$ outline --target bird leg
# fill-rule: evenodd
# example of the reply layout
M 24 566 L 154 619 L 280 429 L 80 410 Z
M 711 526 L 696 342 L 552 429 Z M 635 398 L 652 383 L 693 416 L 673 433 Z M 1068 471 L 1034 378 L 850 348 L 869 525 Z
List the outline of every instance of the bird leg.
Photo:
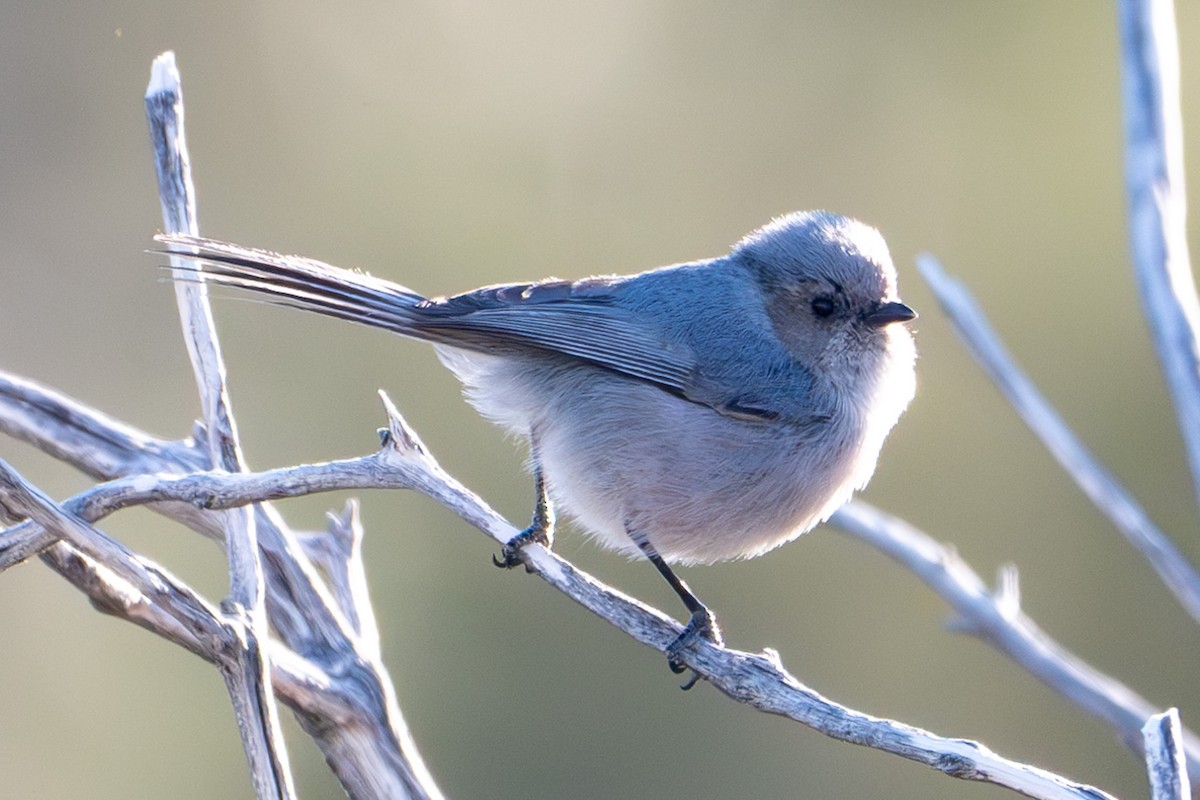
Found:
M 540 464 L 537 460 L 535 447 L 534 452 L 534 472 L 536 499 L 534 511 L 530 525 L 503 545 L 500 558 L 493 555 L 492 560 L 496 567 L 511 569 L 522 563 L 520 552 L 526 545 L 534 543 L 541 544 L 548 548 L 552 545 L 555 520 L 555 513 L 547 492 L 545 479 Z
M 630 530 L 628 535 L 669 584 L 684 604 L 690 614 L 690 618 L 683 631 L 666 649 L 669 668 L 678 675 L 688 669 L 679 655 L 699 637 L 719 646 L 724 644 L 723 637 L 714 615 L 698 598 L 681 578 L 673 571 L 643 533 Z M 690 689 L 703 677 L 693 669 L 691 678 L 680 687 L 685 690 Z

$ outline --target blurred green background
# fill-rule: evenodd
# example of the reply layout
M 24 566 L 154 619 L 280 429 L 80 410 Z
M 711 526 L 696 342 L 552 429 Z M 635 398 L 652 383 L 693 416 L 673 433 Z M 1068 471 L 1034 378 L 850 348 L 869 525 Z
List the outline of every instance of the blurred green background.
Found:
M 173 47 L 183 74 L 202 233 L 363 268 L 435 294 L 503 280 L 625 271 L 719 254 L 744 233 L 786 210 L 821 207 L 864 218 L 884 231 L 900 270 L 902 295 L 919 312 L 919 396 L 892 436 L 866 498 L 953 544 L 982 576 L 1016 562 L 1027 612 L 1066 647 L 1197 725 L 1200 635 L 1143 564 L 1055 466 L 958 345 L 912 265 L 915 254 L 931 250 L 972 287 L 1019 359 L 1080 433 L 1197 561 L 1197 506 L 1130 272 L 1125 238 L 1116 12 L 1102 2 L 607 2 L 144 3 L 104 1 L 4 4 L 0 17 L 0 368 L 38 380 L 162 437 L 184 436 L 198 410 L 172 297 L 146 250 L 160 222 L 141 100 L 152 56 Z M 441 507 L 408 493 L 363 496 L 370 575 L 389 665 L 411 729 L 441 786 L 452 798 L 987 798 L 1011 796 L 746 710 L 705 687 L 684 695 L 662 660 L 531 578 L 490 567 L 491 544 Z M 840 703 L 951 735 L 979 739 L 998 751 L 1129 797 L 1145 796 L 1143 768 L 1108 731 L 976 639 L 945 632 L 946 606 L 909 573 L 842 533 L 825 527 L 762 560 L 685 571 L 738 648 L 775 647 L 799 678 Z M 251 798 L 231 712 L 218 676 L 198 660 L 132 626 L 96 614 L 57 576 L 33 562 L 0 577 L 0 797 Z M 255 468 L 369 453 L 383 417 L 373 391 L 385 387 L 447 468 L 519 524 L 528 518 L 532 490 L 518 451 L 458 399 L 458 387 L 425 347 L 313 317 L 223 300 L 216 305 L 245 449 Z M 217 549 L 151 513 L 130 511 L 104 527 L 219 599 L 227 581 Z M 566 530 L 559 551 L 619 587 L 675 613 L 678 604 L 651 569 L 601 552 Z M 0 440 L 0 454 L 58 498 L 82 489 L 88 481 L 13 440 Z M 317 751 L 288 723 L 301 796 L 340 797 Z M 293 524 L 315 529 L 345 498 L 321 496 L 284 505 Z M 1200 99 L 1200 57 L 1184 47 L 1185 122 Z M 1200 37 L 1200 5 L 1181 5 L 1181 39 Z M 1188 138 L 1194 165 L 1200 156 L 1195 124 Z

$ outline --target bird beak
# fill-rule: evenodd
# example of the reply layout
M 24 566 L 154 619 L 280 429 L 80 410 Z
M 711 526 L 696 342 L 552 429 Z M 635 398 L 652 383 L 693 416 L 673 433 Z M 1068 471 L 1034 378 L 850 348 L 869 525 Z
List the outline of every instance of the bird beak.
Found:
M 880 304 L 876 309 L 865 315 L 864 321 L 873 327 L 881 327 L 894 323 L 911 321 L 917 317 L 916 312 L 902 302 L 886 302 Z

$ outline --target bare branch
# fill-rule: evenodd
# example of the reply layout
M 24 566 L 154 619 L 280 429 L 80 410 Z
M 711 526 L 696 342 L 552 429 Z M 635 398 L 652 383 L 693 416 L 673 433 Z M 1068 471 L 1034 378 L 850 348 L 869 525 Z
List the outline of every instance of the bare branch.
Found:
M 363 532 L 357 500 L 350 499 L 339 514 L 327 513 L 328 528 L 323 532 L 297 532 L 297 539 L 308 557 L 324 571 L 340 609 L 359 637 L 366 637 L 362 644 L 373 651 L 375 657 L 379 658 L 379 639 L 372 605 L 369 599 L 368 587 L 362 553 Z
M 336 489 L 357 488 L 414 488 L 439 500 L 497 542 L 506 542 L 517 529 L 445 473 L 384 397 L 389 416 L 389 436 L 380 452 L 366 457 L 245 474 L 207 473 L 182 476 L 164 475 L 130 477 L 99 486 L 79 496 L 79 507 L 89 513 L 148 502 L 184 501 L 214 509 L 252 502 L 261 497 L 280 498 Z M 1102 792 L 1002 758 L 975 743 L 945 738 L 892 721 L 878 719 L 847 709 L 804 687 L 779 665 L 776 658 L 698 643 L 684 658 L 724 694 L 761 710 L 786 716 L 839 740 L 868 745 L 927 764 L 956 777 L 994 782 L 1036 797 L 1106 797 Z M 642 643 L 663 652 L 683 628 L 673 619 L 603 584 L 542 547 L 528 547 L 522 553 L 529 570 Z M 924 561 L 937 561 L 928 548 L 937 546 L 917 540 L 906 545 L 926 554 Z M 853 517 L 838 520 L 839 524 L 855 524 Z M 981 585 L 976 594 L 987 596 Z
M 912 726 L 863 714 L 835 703 L 803 685 L 782 667 L 775 652 L 753 654 L 722 647 L 700 640 L 683 654 L 683 661 L 728 697 L 760 710 L 790 718 L 832 738 L 885 751 L 924 764 L 956 778 L 983 781 L 1007 787 L 1034 798 L 1110 798 L 1108 794 L 1094 787 L 1078 784 L 1038 768 L 1006 760 L 975 741 L 944 738 Z M 664 653 L 683 628 L 654 610 L 600 583 L 540 545 L 526 547 L 522 554 L 529 569 L 582 605 L 644 643 Z
M 993 596 L 976 573 L 950 547 L 944 546 L 904 521 L 884 513 L 858 500 L 835 512 L 830 522 L 882 551 L 911 570 L 951 605 L 957 615 L 951 626 L 983 638 L 1051 688 L 1091 714 L 1103 719 L 1129 749 L 1143 755 L 1142 724 L 1155 711 L 1155 707 L 1121 682 L 1094 669 L 1053 640 L 1020 610 L 1012 567 L 1002 581 L 999 596 Z M 1186 753 L 1188 770 L 1200 776 L 1200 739 L 1184 729 L 1179 736 Z
M 1125 171 L 1131 248 L 1136 277 L 1150 330 L 1172 395 L 1198 499 L 1200 495 L 1200 306 L 1191 269 L 1186 234 L 1186 190 L 1184 176 L 1179 57 L 1173 0 L 1119 0 L 1118 5 L 1121 50 L 1125 132 Z
M 63 542 L 54 542 L 43 555 L 48 564 L 88 596 L 98 610 L 137 624 L 226 669 L 237 669 L 242 660 L 238 657 L 237 628 L 223 623 L 217 610 L 160 567 L 129 553 L 120 545 L 79 519 L 77 514 L 53 504 L 0 461 L 0 497 L 10 508 L 35 518 L 19 527 L 50 526 L 55 538 L 75 542 L 111 563 L 106 565 Z M 354 797 L 387 798 L 435 798 L 441 796 L 424 788 L 434 785 L 423 765 L 405 755 L 416 751 L 404 726 L 390 726 L 382 736 L 373 708 L 381 703 L 394 705 L 389 683 L 380 684 L 372 671 L 357 663 L 340 668 L 338 678 L 278 643 L 273 644 L 270 656 L 274 689 L 298 714 L 302 724 L 326 730 L 319 739 L 333 768 Z M 88 504 L 77 497 L 66 504 L 84 513 L 100 513 L 104 504 Z
M 1146 759 L 1151 791 L 1151 800 L 1184 800 L 1191 797 L 1190 785 L 1181 740 L 1182 729 L 1177 708 L 1173 708 L 1153 716 L 1148 720 L 1142 730 L 1145 740 Z
M 168 612 L 169 605 L 157 603 L 131 583 L 117 576 L 113 571 L 62 542 L 56 542 L 40 555 L 43 561 L 87 596 L 97 611 L 132 622 L 180 646 L 210 662 L 215 662 L 218 656 L 216 645 L 223 634 L 215 609 L 212 609 L 213 630 L 210 636 L 197 636 L 191 626 L 180 625 L 175 614 Z
M 1057 644 L 1020 611 L 1015 575 L 1004 582 L 1009 588 L 996 597 L 955 553 L 904 522 L 857 501 L 837 512 L 830 521 L 905 565 L 944 598 L 958 614 L 958 626 L 984 638 L 1038 678 L 1085 710 L 1105 720 L 1131 749 L 1141 754 L 1141 725 L 1155 707 L 1112 677 L 1099 673 Z M 507 541 L 517 530 L 493 512 L 484 502 L 448 477 L 411 433 L 389 401 L 389 428 L 395 431 L 381 451 L 366 457 L 238 475 L 205 473 L 182 476 L 140 476 L 102 485 L 80 495 L 82 509 L 106 509 L 104 513 L 132 504 L 169 501 L 224 508 L 264 498 L 276 499 L 338 489 L 413 488 L 434 497 L 498 542 Z M 1200 745 L 1191 734 L 1185 734 L 1190 768 L 1200 773 Z M 600 615 L 633 635 L 636 623 L 615 612 Z M 565 589 L 574 599 L 586 605 L 584 598 Z M 549 565 L 546 580 L 558 570 Z
M 300 721 L 317 740 L 352 798 L 436 798 L 440 797 L 395 706 L 395 696 L 381 664 L 368 658 L 345 659 L 349 646 L 334 654 L 324 653 L 319 666 L 276 641 L 270 655 L 274 687 L 280 698 L 296 711 Z M 181 626 L 168 610 L 175 607 L 179 597 L 190 598 L 193 593 L 158 567 L 135 556 L 135 564 L 162 578 L 166 593 L 150 591 L 137 572 L 132 576 L 141 586 L 121 578 L 106 567 L 59 541 L 64 532 L 56 526 L 49 532 L 32 519 L 2 532 L 3 538 L 22 531 L 34 536 L 46 536 L 52 543 L 41 556 L 49 565 L 87 595 L 99 610 L 138 624 L 216 664 L 237 668 L 236 647 L 220 643 L 234 637 L 233 629 L 220 623 L 219 614 L 196 595 L 195 602 L 207 609 L 213 627 L 202 636 L 191 633 L 198 625 Z M 148 483 L 145 476 L 97 487 L 65 502 L 61 508 L 70 516 L 93 521 L 132 502 L 122 485 Z M 0 502 L 9 497 L 8 504 L 22 510 L 26 505 L 13 500 L 3 486 L 0 481 Z M 90 535 L 107 541 L 103 533 L 89 528 Z M 124 551 L 118 543 L 112 543 L 118 554 Z
M 155 438 L 48 388 L 10 373 L 0 372 L 0 432 L 29 444 L 95 478 L 108 479 L 124 474 L 141 474 L 167 470 L 185 472 L 210 469 L 211 461 L 190 441 L 168 441 Z
M 359 639 L 318 577 L 289 530 L 269 502 L 258 505 L 257 522 L 269 590 L 267 598 L 271 621 L 284 645 L 273 645 L 271 655 L 276 692 L 297 712 L 297 720 L 314 739 L 351 798 L 437 798 L 441 796 L 406 727 L 385 668 L 365 653 L 347 658 L 359 645 Z M 124 485 L 115 480 L 111 488 L 96 487 L 62 504 L 70 513 L 93 521 L 129 503 L 125 493 L 152 485 L 155 479 L 203 467 L 208 460 L 189 443 L 160 441 L 32 382 L 0 372 L 0 429 L 31 443 L 98 478 L 128 478 Z M 222 535 L 213 514 L 190 502 L 151 503 L 149 507 L 210 537 Z M 58 536 L 28 521 L 0 533 L 0 565 L 20 545 L 38 553 Z M 77 559 L 51 565 L 99 604 L 106 604 L 103 582 L 90 573 L 91 563 Z M 277 659 L 283 657 L 295 668 L 281 673 Z M 60 548 L 52 548 L 43 558 L 57 558 Z M 139 473 L 157 473 L 153 479 Z
M 255 513 L 239 510 L 226 519 L 226 544 L 231 574 L 231 601 L 226 608 L 244 621 L 245 657 L 236 671 L 226 671 L 239 718 L 251 721 L 243 730 L 262 730 L 265 748 L 248 748 L 259 794 L 294 794 L 270 686 L 271 676 L 259 646 L 267 640 L 266 585 L 274 586 L 270 599 L 273 624 L 287 642 L 325 669 L 325 679 L 347 692 L 357 713 L 351 724 L 335 726 L 319 715 L 299 714 L 300 723 L 316 739 L 350 796 L 432 798 L 441 797 L 403 722 L 387 672 L 378 657 L 378 632 L 361 629 L 354 638 L 289 531 L 270 506 L 256 513 L 265 530 L 256 530 Z M 190 278 L 175 281 L 183 326 L 200 392 L 211 461 L 232 473 L 244 470 L 226 387 L 224 366 L 204 286 Z M 157 59 L 146 101 L 156 153 L 166 231 L 197 233 L 194 195 L 183 134 L 183 105 L 172 54 Z M 369 607 L 354 609 L 356 621 L 375 623 Z M 269 563 L 265 574 L 260 557 L 259 533 Z M 365 591 L 354 598 L 366 602 Z
M 7 463 L 0 461 L 0 502 L 14 514 L 29 518 L 30 524 L 52 531 L 71 546 L 57 545 L 54 559 L 63 571 L 92 570 L 86 580 L 99 582 L 109 589 L 103 608 L 157 630 L 162 634 L 215 662 L 214 648 L 230 636 L 218 613 L 195 592 L 162 568 L 130 552 L 122 545 L 76 516 L 64 510 L 26 481 Z
M 221 664 L 231 684 L 247 685 L 258 706 L 238 711 L 271 717 L 271 697 L 252 693 L 253 683 L 265 687 L 263 648 L 269 650 L 274 689 L 296 709 L 302 725 L 316 737 L 335 771 L 354 797 L 435 796 L 437 790 L 415 754 L 378 655 L 378 641 L 360 561 L 361 528 L 352 512 L 333 520 L 329 534 L 302 537 L 303 549 L 268 505 L 227 529 L 233 617 L 248 620 L 242 627 L 221 620 L 232 633 L 245 635 L 238 652 L 250 656 Z M 69 500 L 63 507 L 99 515 L 140 502 L 199 528 L 212 529 L 217 509 L 335 488 L 402 485 L 420 490 L 453 509 L 495 541 L 506 542 L 517 530 L 440 467 L 384 397 L 389 417 L 389 435 L 381 452 L 357 459 L 245 475 L 224 385 L 220 356 L 201 285 L 183 315 L 204 406 L 206 454 L 184 443 L 167 442 L 148 455 L 128 437 L 108 444 L 94 433 L 117 423 L 97 417 L 52 418 L 53 400 L 44 409 L 21 407 L 22 422 L 12 426 L 59 456 L 120 479 Z M 792 718 L 834 737 L 895 753 L 961 778 L 990 781 L 1036 797 L 1108 797 L 1100 791 L 999 757 L 976 743 L 943 738 L 896 722 L 869 717 L 821 698 L 783 670 L 774 654 L 750 654 L 698 642 L 683 658 L 728 696 L 760 709 Z M 661 651 L 678 636 L 680 626 L 660 612 L 610 589 L 543 548 L 532 546 L 521 553 L 528 569 L 640 641 Z M 983 619 L 1000 631 L 1027 629 L 1044 648 L 1047 641 L 1021 612 L 1015 570 L 1008 571 L 1000 597 L 992 597 L 964 564 L 952 564 L 942 551 L 943 568 L 953 574 L 948 591 L 972 591 L 971 578 L 987 602 L 960 616 L 975 630 Z M 73 583 L 122 609 L 141 589 L 104 574 L 108 567 L 58 542 L 44 552 L 47 559 L 62 553 L 75 558 Z M 77 531 L 43 509 L 39 520 L 12 527 L 0 536 L 0 567 Z M 174 218 L 163 209 L 169 229 L 195 230 L 194 206 L 181 136 L 174 136 L 174 161 L 166 164 L 177 180 L 164 183 L 164 198 L 173 190 L 184 201 L 172 204 Z M 255 635 L 256 612 L 265 585 L 281 643 Z M 1107 679 L 1053 645 L 1044 658 L 1083 667 L 1084 677 L 1103 683 Z M 896 546 L 909 549 L 908 557 L 919 563 L 936 544 L 899 539 Z M 31 501 L 20 491 L 9 491 L 15 511 L 28 513 Z M 318 561 L 334 587 L 332 593 L 317 579 L 309 555 Z M 262 526 L 263 565 L 245 560 L 258 558 L 254 519 Z M 64 446 L 53 440 L 54 429 L 76 431 Z M 842 512 L 863 525 L 863 506 Z M 0 387 L 0 425 L 5 415 L 4 387 Z M 181 475 L 196 470 L 195 459 L 212 472 Z M 8 394 L 34 396 L 22 386 Z
M 925 255 L 918 259 L 918 266 L 964 344 L 1001 392 L 1043 444 L 1091 501 L 1150 564 L 1163 582 L 1193 619 L 1200 621 L 1200 578 L 1185 556 L 1166 534 L 1154 524 L 1141 506 L 1123 486 L 1091 453 L 1012 358 L 988 322 L 986 315 L 963 284 L 949 276 L 935 258 Z
M 239 627 L 241 657 L 234 668 L 221 664 L 234 707 L 258 797 L 290 800 L 295 794 L 268 666 L 260 645 L 269 638 L 264 581 L 253 511 L 245 509 L 229 513 L 224 519 L 230 574 L 230 596 L 221 606 Z M 154 61 L 145 101 L 155 155 L 164 226 L 168 232 L 198 233 L 194 190 L 185 135 L 182 91 L 173 53 L 167 51 Z M 183 330 L 199 391 L 212 463 L 234 473 L 244 468 L 225 382 L 225 369 L 204 285 L 191 280 L 176 282 L 176 293 Z

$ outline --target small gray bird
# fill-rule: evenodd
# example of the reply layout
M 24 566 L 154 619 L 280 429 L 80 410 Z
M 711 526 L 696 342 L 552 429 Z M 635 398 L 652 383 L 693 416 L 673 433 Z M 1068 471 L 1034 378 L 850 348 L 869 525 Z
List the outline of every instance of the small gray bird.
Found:
M 450 297 L 426 298 L 398 284 L 311 260 L 183 235 L 159 236 L 171 254 L 202 261 L 206 279 L 268 296 L 273 302 L 383 329 L 433 343 L 441 360 L 464 383 L 467 397 L 484 417 L 529 439 L 537 494 L 533 524 L 505 547 L 503 567 L 519 564 L 519 549 L 532 541 L 549 545 L 557 505 L 605 547 L 649 559 L 674 588 L 692 616 L 684 632 L 667 652 L 673 670 L 683 671 L 677 654 L 695 635 L 721 641 L 714 616 L 668 566 L 754 557 L 793 539 L 825 519 L 869 481 L 885 437 L 915 394 L 915 344 L 905 324 L 917 315 L 897 298 L 895 272 L 885 242 L 876 230 L 856 220 L 820 211 L 785 215 L 745 237 L 725 256 L 628 275 L 490 286 Z

